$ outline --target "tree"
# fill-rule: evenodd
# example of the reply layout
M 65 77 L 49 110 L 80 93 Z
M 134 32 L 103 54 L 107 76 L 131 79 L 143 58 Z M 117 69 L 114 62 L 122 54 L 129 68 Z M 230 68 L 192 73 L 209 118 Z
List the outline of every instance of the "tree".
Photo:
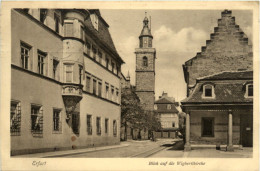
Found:
M 153 132 L 158 130 L 162 128 L 161 127 L 160 117 L 158 113 L 154 111 L 146 111 L 145 114 L 146 121 L 145 124 L 146 128 L 148 129 L 149 135 L 154 141 L 154 136 Z
M 187 113 L 181 112 L 177 115 L 179 115 L 179 130 L 183 137 L 184 144 L 185 142 L 185 134 L 186 136 L 185 131 L 185 127 L 186 129 L 185 124 L 186 118 L 186 114 Z
M 121 126 L 125 128 L 124 131 L 125 131 L 124 136 L 124 140 L 127 140 L 127 130 L 128 124 L 131 125 L 132 128 L 140 129 L 143 125 L 143 120 L 142 116 L 143 110 L 141 106 L 140 105 L 140 100 L 139 98 L 132 87 L 128 88 L 123 88 L 121 92 L 121 117 L 122 123 L 121 121 Z

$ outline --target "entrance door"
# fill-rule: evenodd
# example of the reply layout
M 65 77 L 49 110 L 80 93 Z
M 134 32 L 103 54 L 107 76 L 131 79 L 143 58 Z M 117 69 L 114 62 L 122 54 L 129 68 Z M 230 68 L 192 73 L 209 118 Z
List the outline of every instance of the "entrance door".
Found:
M 252 113 L 248 113 L 248 116 L 247 114 L 241 115 L 240 116 L 240 136 L 241 134 L 240 140 L 242 144 L 243 147 L 252 147 L 253 145 L 253 118 Z

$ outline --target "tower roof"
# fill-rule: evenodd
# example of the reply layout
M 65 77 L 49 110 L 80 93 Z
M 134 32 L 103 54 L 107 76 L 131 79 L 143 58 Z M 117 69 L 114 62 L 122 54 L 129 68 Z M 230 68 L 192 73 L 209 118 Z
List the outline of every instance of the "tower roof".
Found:
M 149 20 L 146 15 L 143 21 L 143 28 L 139 37 L 140 38 L 144 36 L 146 36 L 153 37 L 151 33 L 151 31 L 148 25 L 149 21 Z

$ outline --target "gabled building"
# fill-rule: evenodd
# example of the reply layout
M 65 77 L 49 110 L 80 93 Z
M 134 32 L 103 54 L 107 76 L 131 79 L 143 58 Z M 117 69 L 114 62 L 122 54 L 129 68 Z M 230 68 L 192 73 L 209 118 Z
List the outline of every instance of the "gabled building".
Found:
M 11 113 L 10 117 L 11 141 L 11 155 L 19 154 L 89 147 L 116 144 L 120 142 L 119 132 L 120 128 L 120 69 L 123 61 L 117 52 L 109 31 L 109 26 L 103 18 L 98 10 L 74 9 L 12 9 L 11 12 L 11 85 Z
M 178 104 L 179 103 L 175 102 L 175 99 L 171 97 L 168 97 L 168 94 L 163 92 L 162 94 L 157 101 L 155 101 L 154 107 L 154 111 L 158 113 L 160 117 L 161 125 L 162 129 L 155 132 L 155 136 L 158 138 L 175 138 L 176 136 L 176 131 L 178 130 L 179 126 L 179 119 L 178 114 L 179 112 L 176 107 Z
M 253 124 L 252 120 L 253 114 L 253 60 L 252 45 L 249 45 L 247 37 L 239 26 L 235 22 L 235 17 L 232 16 L 232 11 L 228 10 L 224 10 L 221 14 L 221 19 L 218 20 L 218 26 L 214 28 L 214 32 L 210 36 L 210 40 L 206 40 L 206 46 L 202 47 L 195 57 L 185 62 L 183 66 L 185 81 L 187 85 L 187 98 L 182 101 L 182 109 L 186 114 L 186 137 L 185 150 L 191 150 L 191 144 L 198 143 L 215 144 L 217 145 L 222 144 L 227 145 L 227 150 L 233 151 L 233 144 L 244 146 L 252 146 L 252 132 Z

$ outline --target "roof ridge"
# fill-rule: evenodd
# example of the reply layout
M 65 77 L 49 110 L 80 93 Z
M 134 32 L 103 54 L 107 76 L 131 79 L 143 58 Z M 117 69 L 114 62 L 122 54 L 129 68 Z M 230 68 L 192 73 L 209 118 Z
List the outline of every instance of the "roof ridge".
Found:
M 211 76 L 215 76 L 225 73 L 237 73 L 250 72 L 254 72 L 251 70 L 247 70 L 245 71 L 223 71 L 213 74 L 212 74 L 205 76 L 197 78 L 196 80 L 202 80 L 206 78 L 213 77 Z

